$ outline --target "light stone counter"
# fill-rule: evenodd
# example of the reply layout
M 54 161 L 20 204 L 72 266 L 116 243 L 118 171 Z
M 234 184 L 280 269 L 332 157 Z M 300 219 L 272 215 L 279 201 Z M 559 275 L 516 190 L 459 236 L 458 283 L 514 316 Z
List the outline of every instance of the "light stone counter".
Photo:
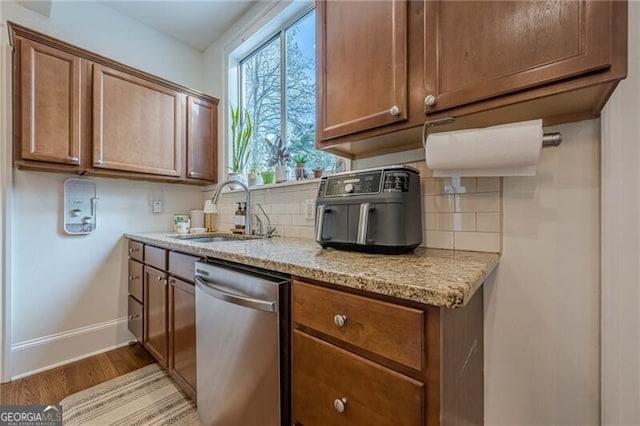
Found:
M 166 233 L 127 233 L 124 237 L 173 250 L 231 261 L 306 278 L 425 304 L 450 308 L 463 307 L 499 262 L 499 254 L 418 248 L 412 254 L 394 255 L 369 254 L 329 249 L 323 249 L 312 240 L 292 238 L 253 239 L 224 242 L 201 243 L 173 238 L 178 234 Z

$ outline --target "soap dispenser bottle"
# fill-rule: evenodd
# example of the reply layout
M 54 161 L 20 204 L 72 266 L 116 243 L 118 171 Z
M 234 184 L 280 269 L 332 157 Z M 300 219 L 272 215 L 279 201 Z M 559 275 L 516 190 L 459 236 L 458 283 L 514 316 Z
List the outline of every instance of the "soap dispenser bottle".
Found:
M 240 202 L 237 203 L 238 206 L 236 212 L 235 210 L 234 219 L 234 228 L 238 230 L 242 230 L 244 227 L 244 218 L 245 220 L 244 212 L 241 206 Z
M 241 208 L 242 216 L 241 215 L 242 221 L 240 229 L 244 231 L 245 229 L 245 221 L 247 212 L 246 211 L 246 207 L 247 209 L 246 203 L 240 203 L 242 204 Z

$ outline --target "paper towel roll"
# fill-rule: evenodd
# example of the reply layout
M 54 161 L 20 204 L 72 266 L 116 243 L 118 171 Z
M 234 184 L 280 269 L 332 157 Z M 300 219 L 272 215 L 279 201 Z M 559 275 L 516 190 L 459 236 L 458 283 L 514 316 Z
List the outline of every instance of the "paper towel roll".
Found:
M 204 228 L 204 211 L 202 210 L 190 210 L 190 214 L 191 228 Z
M 434 176 L 534 176 L 540 156 L 543 135 L 542 120 L 533 120 L 484 128 L 430 134 L 427 138 L 426 147 L 426 157 L 427 167 L 432 170 Z

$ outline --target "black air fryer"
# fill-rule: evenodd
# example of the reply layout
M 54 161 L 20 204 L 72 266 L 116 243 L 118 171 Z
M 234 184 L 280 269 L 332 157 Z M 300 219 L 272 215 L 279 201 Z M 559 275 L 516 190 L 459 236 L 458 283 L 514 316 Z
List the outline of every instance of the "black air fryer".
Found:
M 398 254 L 410 252 L 422 243 L 421 201 L 419 171 L 410 166 L 389 166 L 380 168 L 334 174 L 322 178 L 316 201 L 315 240 L 324 248 L 331 247 L 337 249 L 388 254 Z

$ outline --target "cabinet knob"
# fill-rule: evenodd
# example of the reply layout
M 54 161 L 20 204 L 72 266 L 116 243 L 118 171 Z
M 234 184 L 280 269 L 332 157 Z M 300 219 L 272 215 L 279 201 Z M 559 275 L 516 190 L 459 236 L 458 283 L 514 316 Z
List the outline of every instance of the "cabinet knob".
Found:
M 78 162 L 79 164 L 79 158 L 77 157 L 73 157 L 69 160 L 72 160 L 70 161 L 77 164 Z
M 137 276 L 131 275 L 133 276 L 129 276 L 129 280 L 132 281 L 139 279 L 139 277 Z
M 169 282 L 171 284 L 175 284 L 176 282 L 176 280 L 174 279 L 170 279 Z
M 427 97 L 426 95 L 424 102 L 426 106 L 432 106 L 436 104 L 436 97 L 433 95 L 428 95 Z
M 96 160 L 95 163 L 96 165 L 100 165 L 104 162 L 101 160 Z
M 344 327 L 347 321 L 347 317 L 344 315 L 340 314 L 336 314 L 334 317 L 334 323 L 337 327 L 341 328 Z
M 189 172 L 188 175 L 190 177 L 194 176 L 194 172 Z
M 138 318 L 139 318 L 139 314 L 135 314 L 133 315 L 129 315 L 129 319 L 132 320 Z
M 346 398 L 340 398 L 334 400 L 334 407 L 337 412 L 342 413 L 345 411 L 347 400 Z
M 139 248 L 129 248 L 129 253 L 131 253 L 136 252 L 140 250 Z
M 394 106 L 391 107 L 389 113 L 390 111 L 390 115 L 395 116 L 401 115 L 400 114 L 401 112 L 399 107 L 394 105 Z

